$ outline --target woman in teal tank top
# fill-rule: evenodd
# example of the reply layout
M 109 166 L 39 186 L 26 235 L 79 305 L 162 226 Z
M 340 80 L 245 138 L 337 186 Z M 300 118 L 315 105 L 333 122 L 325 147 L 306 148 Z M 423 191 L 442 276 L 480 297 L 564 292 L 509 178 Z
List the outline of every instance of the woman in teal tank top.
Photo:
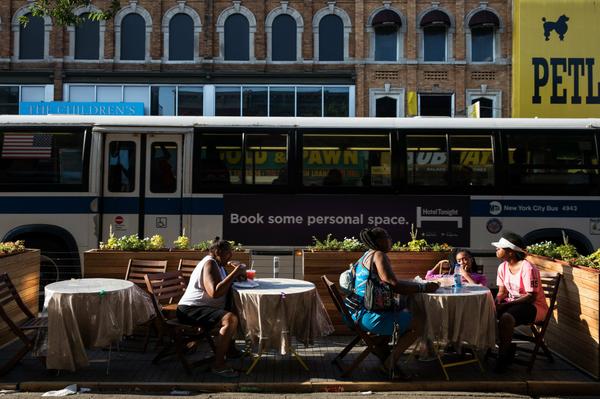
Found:
M 379 227 L 363 229 L 360 233 L 360 240 L 370 249 L 357 261 L 354 291 L 358 303 L 363 304 L 364 300 L 366 283 L 369 277 L 369 268 L 375 267 L 374 271 L 382 282 L 389 285 L 394 293 L 402 295 L 436 291 L 439 286 L 437 283 L 431 282 L 420 284 L 410 281 L 397 280 L 391 267 L 391 263 L 387 254 L 391 249 L 392 243 L 391 237 L 385 229 Z M 393 350 L 385 362 L 386 367 L 391 371 L 397 367 L 396 363 L 403 352 L 422 334 L 423 323 L 420 316 L 411 314 L 408 309 L 396 306 L 392 309 L 381 311 L 368 311 L 362 305 L 359 309 L 351 310 L 352 317 L 363 329 L 379 335 L 391 336 L 396 323 L 399 327 L 401 336 Z

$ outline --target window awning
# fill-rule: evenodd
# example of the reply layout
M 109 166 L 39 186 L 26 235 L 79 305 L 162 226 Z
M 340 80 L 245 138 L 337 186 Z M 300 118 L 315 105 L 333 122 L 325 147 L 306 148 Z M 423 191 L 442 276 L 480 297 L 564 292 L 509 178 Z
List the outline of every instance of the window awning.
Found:
M 442 11 L 438 10 L 433 10 L 425 15 L 421 20 L 420 27 L 426 27 L 432 25 L 438 25 L 438 24 L 442 25 L 451 26 L 450 18 L 447 14 Z
M 481 26 L 493 26 L 499 28 L 500 24 L 499 18 L 493 13 L 489 11 L 480 11 L 471 17 L 468 24 L 470 28 Z
M 395 12 L 391 10 L 383 10 L 376 14 L 372 21 L 372 26 L 376 28 L 381 27 L 394 25 L 397 27 L 402 27 L 402 21 L 399 15 Z

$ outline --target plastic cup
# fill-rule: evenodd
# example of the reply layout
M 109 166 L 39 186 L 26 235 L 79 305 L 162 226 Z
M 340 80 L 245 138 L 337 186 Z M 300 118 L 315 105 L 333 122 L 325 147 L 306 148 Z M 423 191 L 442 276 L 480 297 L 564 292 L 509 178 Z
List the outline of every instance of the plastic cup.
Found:
M 247 279 L 251 280 L 255 280 L 254 279 L 256 272 L 255 270 L 246 270 L 246 273 Z

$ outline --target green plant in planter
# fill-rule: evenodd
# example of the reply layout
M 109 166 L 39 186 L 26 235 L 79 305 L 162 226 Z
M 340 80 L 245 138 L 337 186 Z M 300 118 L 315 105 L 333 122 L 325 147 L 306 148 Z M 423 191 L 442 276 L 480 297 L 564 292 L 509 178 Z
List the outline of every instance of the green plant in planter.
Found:
M 16 240 L 18 241 L 10 242 L 0 242 L 0 255 L 6 255 L 18 253 L 26 251 L 25 250 L 25 242 L 22 240 Z
M 557 244 L 551 241 L 545 241 L 533 244 L 526 247 L 526 251 L 531 254 L 545 256 L 553 258 L 557 258 L 558 256 L 557 248 Z
M 193 246 L 193 249 L 203 251 L 208 251 L 213 241 L 211 240 L 206 240 L 198 243 Z M 236 252 L 240 252 L 244 250 L 243 246 L 241 243 L 237 243 L 234 241 L 229 241 L 230 245 L 231 243 L 232 250 Z
M 313 236 L 314 245 L 307 248 L 313 252 L 316 251 L 362 251 L 366 250 L 366 246 L 354 237 L 349 238 L 345 237 L 342 241 L 332 237 L 332 234 L 328 234 L 324 240 L 320 240 Z
M 163 237 L 159 235 L 153 235 L 149 240 L 147 245 L 147 249 L 150 250 L 159 250 L 165 248 L 165 241 Z
M 414 229 L 414 225 L 411 225 L 411 229 L 410 233 L 411 239 L 408 243 L 404 244 L 397 242 L 392 245 L 392 251 L 410 251 L 414 252 L 433 251 L 438 251 L 445 252 L 451 250 L 451 246 L 445 243 L 434 243 L 430 244 L 424 239 L 418 239 L 418 229 Z

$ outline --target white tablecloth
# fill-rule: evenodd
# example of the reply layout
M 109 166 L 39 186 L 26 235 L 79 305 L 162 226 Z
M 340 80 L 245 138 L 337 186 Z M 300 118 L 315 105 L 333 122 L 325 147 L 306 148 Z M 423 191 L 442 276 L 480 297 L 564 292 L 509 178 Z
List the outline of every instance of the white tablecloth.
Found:
M 154 311 L 150 298 L 141 288 L 126 280 L 94 278 L 88 279 L 67 280 L 50 284 L 45 287 L 45 307 L 48 313 L 48 349 L 46 363 L 48 369 L 73 370 L 89 365 L 85 348 L 103 348 L 117 342 L 125 335 L 131 335 L 135 326 L 143 323 L 154 317 Z
M 301 280 L 289 279 L 257 279 L 259 286 L 255 288 L 240 288 L 234 287 L 234 303 L 239 316 L 241 329 L 248 340 L 259 345 L 259 350 L 265 350 L 274 349 L 285 355 L 289 350 L 291 336 L 306 345 L 311 344 L 316 337 L 327 335 L 333 332 L 333 327 L 322 302 L 313 283 Z
M 438 289 L 436 293 L 420 294 L 414 296 L 416 304 L 420 311 L 425 311 L 425 326 L 423 339 L 437 342 L 441 344 L 454 343 L 460 344 L 467 343 L 479 349 L 486 349 L 491 347 L 495 344 L 496 332 L 496 323 L 495 308 L 492 295 L 489 289 L 485 287 L 468 285 L 456 290 L 451 287 Z

